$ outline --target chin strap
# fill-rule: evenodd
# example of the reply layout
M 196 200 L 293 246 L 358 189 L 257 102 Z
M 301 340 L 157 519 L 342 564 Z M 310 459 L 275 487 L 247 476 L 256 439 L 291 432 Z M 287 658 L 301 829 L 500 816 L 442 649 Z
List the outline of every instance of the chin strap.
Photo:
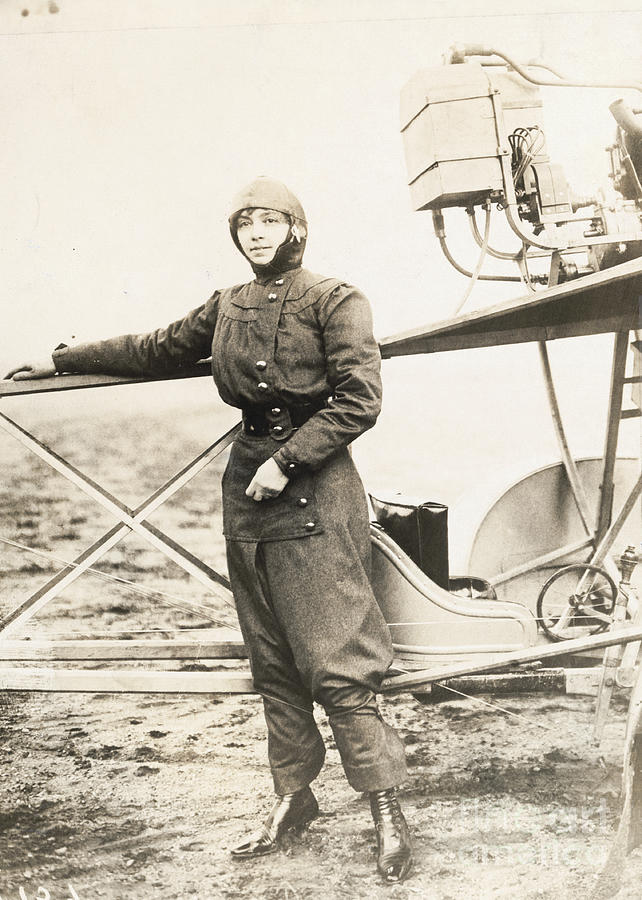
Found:
M 290 227 L 288 235 L 284 241 L 278 248 L 272 260 L 266 265 L 255 264 L 248 259 L 255 274 L 259 277 L 271 276 L 300 266 L 306 246 L 306 239 L 302 234 L 297 224 L 293 223 Z

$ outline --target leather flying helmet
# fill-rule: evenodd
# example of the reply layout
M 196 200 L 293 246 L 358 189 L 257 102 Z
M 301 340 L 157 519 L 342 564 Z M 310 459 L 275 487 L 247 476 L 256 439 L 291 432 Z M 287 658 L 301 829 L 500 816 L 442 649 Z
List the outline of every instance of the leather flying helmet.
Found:
M 237 248 L 243 252 L 238 239 L 236 223 L 239 215 L 243 210 L 257 208 L 272 209 L 287 215 L 290 220 L 290 227 L 287 236 L 276 252 L 272 260 L 266 265 L 250 263 L 256 275 L 270 275 L 300 266 L 306 244 L 307 222 L 304 211 L 298 199 L 281 181 L 264 176 L 257 178 L 240 191 L 233 200 L 229 219 L 230 233 Z

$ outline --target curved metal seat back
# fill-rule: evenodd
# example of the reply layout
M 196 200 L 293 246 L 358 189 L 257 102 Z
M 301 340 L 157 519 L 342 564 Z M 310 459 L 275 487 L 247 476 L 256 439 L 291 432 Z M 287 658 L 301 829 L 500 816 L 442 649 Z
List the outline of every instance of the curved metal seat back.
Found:
M 485 655 L 493 655 L 532 646 L 537 642 L 536 619 L 524 605 L 512 602 L 492 602 L 455 596 L 434 583 L 379 526 L 373 523 L 370 529 L 373 555 L 371 581 L 375 595 L 390 628 L 396 656 L 401 659 L 421 658 L 422 662 L 431 659 L 451 662 L 468 658 L 480 659 Z

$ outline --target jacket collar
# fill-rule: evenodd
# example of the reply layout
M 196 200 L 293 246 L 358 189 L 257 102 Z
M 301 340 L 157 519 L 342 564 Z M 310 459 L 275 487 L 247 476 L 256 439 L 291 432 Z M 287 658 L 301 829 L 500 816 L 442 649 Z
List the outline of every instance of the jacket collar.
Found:
M 263 305 L 267 296 L 271 293 L 275 293 L 279 299 L 283 298 L 285 302 L 299 300 L 314 287 L 326 281 L 332 281 L 332 279 L 313 273 L 306 269 L 300 267 L 282 272 L 267 279 L 261 278 L 242 286 L 242 288 L 234 298 L 235 305 L 247 308 L 257 308 Z

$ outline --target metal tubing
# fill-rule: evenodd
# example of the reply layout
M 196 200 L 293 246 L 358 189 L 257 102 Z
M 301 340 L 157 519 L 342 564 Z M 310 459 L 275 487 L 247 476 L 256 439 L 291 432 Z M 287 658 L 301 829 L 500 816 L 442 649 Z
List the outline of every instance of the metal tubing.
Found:
M 453 268 L 468 278 L 473 278 L 473 272 L 466 269 L 455 260 L 449 250 L 446 239 L 445 226 L 443 214 L 442 210 L 433 210 L 432 214 L 434 231 L 444 255 Z M 521 278 L 516 276 L 498 275 L 485 275 L 479 274 L 477 280 L 487 281 L 510 282 L 521 282 Z
M 618 99 L 609 106 L 609 110 L 615 119 L 618 125 L 628 134 L 633 136 L 638 139 L 642 139 L 642 120 L 638 118 L 632 109 L 625 103 L 623 99 Z
M 472 278 L 473 273 L 462 266 L 452 257 L 445 238 L 438 237 L 441 249 L 448 262 L 459 272 L 468 278 Z M 506 282 L 521 283 L 522 279 L 518 276 L 498 275 L 486 275 L 480 274 L 477 280 L 484 281 Z
M 465 56 L 497 56 L 502 59 L 522 77 L 527 81 L 540 86 L 594 88 L 602 88 L 607 89 L 611 88 L 634 89 L 642 92 L 642 83 L 615 81 L 595 82 L 563 78 L 556 72 L 557 80 L 538 78 L 527 72 L 524 67 L 506 54 L 494 48 L 489 48 L 479 45 L 464 45 L 463 52 Z
M 495 250 L 494 248 L 488 247 L 488 251 L 489 255 L 502 260 L 519 262 L 524 256 L 524 249 L 512 252 Z M 466 211 L 470 218 L 470 225 L 472 233 L 476 243 L 481 247 L 482 237 L 477 224 L 474 209 L 468 208 Z M 553 252 L 558 251 L 544 250 L 533 250 L 528 254 L 530 259 L 543 258 L 550 258 Z M 567 248 L 565 252 L 570 254 L 585 252 L 586 244 L 580 247 L 572 248 Z
M 498 259 L 508 261 L 517 261 L 522 258 L 524 252 L 523 248 L 516 252 L 507 252 L 497 250 L 487 245 L 486 250 L 488 254 Z M 466 209 L 472 234 L 475 241 L 481 248 L 483 245 L 483 240 L 477 224 L 474 207 Z
M 482 265 L 486 256 L 490 231 L 490 227 L 491 209 L 490 204 L 487 204 L 485 221 L 484 236 L 479 257 L 466 290 L 463 296 L 454 312 L 455 316 L 459 315 L 467 301 L 479 277 Z

